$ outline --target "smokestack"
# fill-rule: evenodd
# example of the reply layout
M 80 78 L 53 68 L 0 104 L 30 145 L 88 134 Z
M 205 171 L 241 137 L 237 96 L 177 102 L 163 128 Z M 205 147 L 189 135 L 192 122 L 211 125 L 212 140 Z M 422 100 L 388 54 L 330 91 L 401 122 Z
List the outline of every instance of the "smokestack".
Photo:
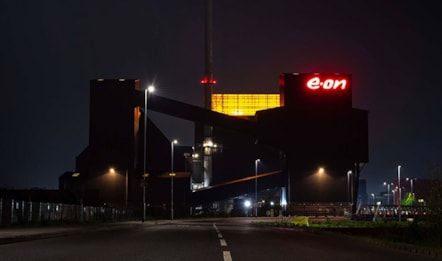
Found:
M 212 109 L 211 104 L 212 106 L 212 90 L 213 86 L 216 82 L 213 78 L 213 67 L 212 44 L 212 0 L 206 0 L 205 21 L 205 73 L 204 77 L 201 81 L 201 83 L 204 87 L 204 94 L 203 101 L 205 109 L 210 110 Z M 198 133 L 202 134 L 201 153 L 203 156 L 202 165 L 200 169 L 203 171 L 203 187 L 209 186 L 212 182 L 212 174 L 213 170 L 212 163 L 212 148 L 213 144 L 212 137 L 212 126 L 208 125 L 202 125 L 202 133 L 200 132 Z
M 213 86 L 216 82 L 213 77 L 213 65 L 212 42 L 212 0 L 206 0 L 205 33 L 205 74 L 203 79 L 201 82 L 204 87 L 204 108 L 211 110 L 211 98 Z

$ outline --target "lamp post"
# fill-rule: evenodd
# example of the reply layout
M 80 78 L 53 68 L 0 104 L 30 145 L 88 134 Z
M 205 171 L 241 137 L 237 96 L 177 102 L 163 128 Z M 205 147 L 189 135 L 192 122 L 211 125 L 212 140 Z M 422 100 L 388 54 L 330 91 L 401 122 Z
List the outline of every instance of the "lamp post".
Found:
M 415 179 L 411 178 L 406 178 L 407 181 L 410 181 L 410 188 L 411 190 L 410 191 L 412 195 L 413 193 L 413 180 Z
M 317 184 L 318 189 L 319 201 L 323 200 L 322 199 L 322 196 L 323 184 L 325 180 L 325 171 L 324 167 L 319 167 L 317 172 L 316 173 L 318 185 Z
M 392 190 L 391 190 L 393 197 L 393 202 L 395 205 L 396 200 L 396 196 L 397 188 L 396 188 Z
M 399 221 L 401 221 L 401 186 L 400 181 L 401 183 L 400 176 L 401 165 L 398 165 L 397 167 L 398 183 L 398 209 Z
M 126 168 L 125 173 L 125 206 L 127 210 L 128 193 L 128 171 Z M 109 170 L 112 174 L 116 173 L 116 170 L 115 169 L 111 167 Z
M 383 185 L 386 186 L 387 186 L 387 205 L 390 205 L 390 184 L 392 184 L 388 182 L 384 182 Z
M 255 217 L 257 217 L 257 207 L 258 203 L 257 196 L 257 178 L 258 168 L 258 164 L 260 161 L 260 159 L 256 159 L 255 162 Z
M 143 172 L 143 201 L 142 199 L 143 205 L 143 216 L 142 220 L 144 223 L 146 216 L 146 184 L 145 180 L 148 176 L 147 169 L 147 113 L 148 93 L 152 93 L 154 90 L 154 86 L 150 85 L 145 90 L 144 114 L 144 143 Z
M 372 193 L 371 194 L 373 201 L 373 205 L 375 205 L 375 195 L 376 194 Z
M 351 178 L 352 172 L 350 169 L 347 173 L 347 179 L 348 187 L 347 185 L 348 199 L 351 204 L 353 200 L 352 187 Z
M 127 210 L 128 194 L 128 171 L 126 168 L 125 177 L 125 206 Z
M 176 174 L 174 172 L 174 144 L 177 144 L 178 141 L 177 140 L 173 140 L 172 142 L 171 140 L 171 171 L 169 175 L 171 178 L 171 220 L 175 219 L 174 218 L 174 202 L 173 195 L 174 197 L 173 189 L 174 185 L 173 183 L 173 179 Z

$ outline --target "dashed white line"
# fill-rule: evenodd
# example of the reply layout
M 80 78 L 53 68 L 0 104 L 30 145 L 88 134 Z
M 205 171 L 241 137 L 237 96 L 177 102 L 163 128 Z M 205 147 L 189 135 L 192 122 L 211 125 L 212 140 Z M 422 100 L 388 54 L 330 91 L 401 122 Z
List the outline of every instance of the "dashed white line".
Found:
M 230 251 L 223 251 L 223 255 L 224 261 L 232 261 L 232 257 L 231 256 Z
M 227 246 L 227 244 L 225 240 L 224 239 L 220 239 L 220 245 L 223 246 Z
M 213 227 L 217 233 L 218 237 L 220 241 L 220 245 L 224 247 L 228 246 L 227 245 L 227 243 L 225 239 L 223 239 L 223 237 L 221 233 L 215 223 L 213 223 Z M 230 251 L 223 251 L 223 257 L 224 261 L 232 261 L 232 257 L 231 256 Z

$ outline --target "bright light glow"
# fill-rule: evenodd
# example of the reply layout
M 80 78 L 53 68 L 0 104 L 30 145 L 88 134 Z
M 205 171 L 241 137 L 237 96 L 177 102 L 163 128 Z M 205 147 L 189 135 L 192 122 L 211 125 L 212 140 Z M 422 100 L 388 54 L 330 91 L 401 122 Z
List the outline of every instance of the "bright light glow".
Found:
M 196 159 L 199 158 L 199 154 L 197 153 L 193 154 L 192 153 L 192 158 Z
M 148 86 L 147 90 L 150 94 L 151 93 L 155 91 L 155 87 L 153 85 L 149 85 L 151 86 Z
M 345 79 L 332 79 L 328 78 L 324 80 L 320 79 L 320 77 L 314 77 L 310 79 L 309 79 L 306 84 L 307 88 L 311 89 L 312 90 L 317 90 L 321 88 L 325 90 L 331 90 L 329 89 L 337 90 L 335 89 L 345 90 L 347 85 L 347 80 Z
M 251 201 L 249 200 L 245 200 L 244 202 L 244 206 L 248 208 L 249 207 L 251 206 Z
M 170 175 L 168 176 L 172 177 L 176 176 L 176 173 L 172 172 L 168 174 Z
M 80 173 L 78 172 L 76 172 L 72 174 L 72 177 L 79 177 L 80 175 Z
M 214 145 L 215 144 L 211 141 L 213 140 L 207 139 L 206 139 L 203 144 L 203 147 L 213 147 Z
M 254 116 L 257 111 L 264 110 L 281 106 L 279 94 L 212 94 L 212 110 L 214 111 L 232 116 Z
M 173 144 L 177 144 L 178 142 L 175 138 L 172 142 Z
M 270 203 L 271 206 L 274 206 L 274 202 L 272 200 Z
M 109 172 L 113 174 L 116 173 L 115 169 L 114 168 L 110 168 L 109 171 Z
M 241 110 L 235 110 L 231 112 L 231 115 L 234 116 L 240 116 L 244 115 L 244 112 Z
M 287 201 L 286 200 L 282 200 L 281 204 L 282 206 L 286 206 L 287 205 Z
M 325 170 L 323 169 L 325 168 L 321 167 L 318 169 L 318 173 L 321 174 L 323 174 Z

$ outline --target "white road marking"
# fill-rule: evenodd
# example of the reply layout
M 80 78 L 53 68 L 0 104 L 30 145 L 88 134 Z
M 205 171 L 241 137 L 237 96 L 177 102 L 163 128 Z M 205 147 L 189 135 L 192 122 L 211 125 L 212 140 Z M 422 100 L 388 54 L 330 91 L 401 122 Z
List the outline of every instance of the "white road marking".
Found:
M 220 239 L 220 245 L 223 246 L 227 246 L 227 244 L 225 240 L 224 239 Z
M 232 257 L 231 256 L 230 251 L 223 251 L 223 255 L 224 261 L 232 261 Z
M 215 223 L 213 223 L 213 227 L 217 233 L 218 237 L 220 241 L 220 245 L 224 247 L 228 246 L 227 245 L 227 243 L 225 239 L 223 239 L 223 237 Z M 231 256 L 230 251 L 223 251 L 223 257 L 224 261 L 232 261 L 232 257 Z

